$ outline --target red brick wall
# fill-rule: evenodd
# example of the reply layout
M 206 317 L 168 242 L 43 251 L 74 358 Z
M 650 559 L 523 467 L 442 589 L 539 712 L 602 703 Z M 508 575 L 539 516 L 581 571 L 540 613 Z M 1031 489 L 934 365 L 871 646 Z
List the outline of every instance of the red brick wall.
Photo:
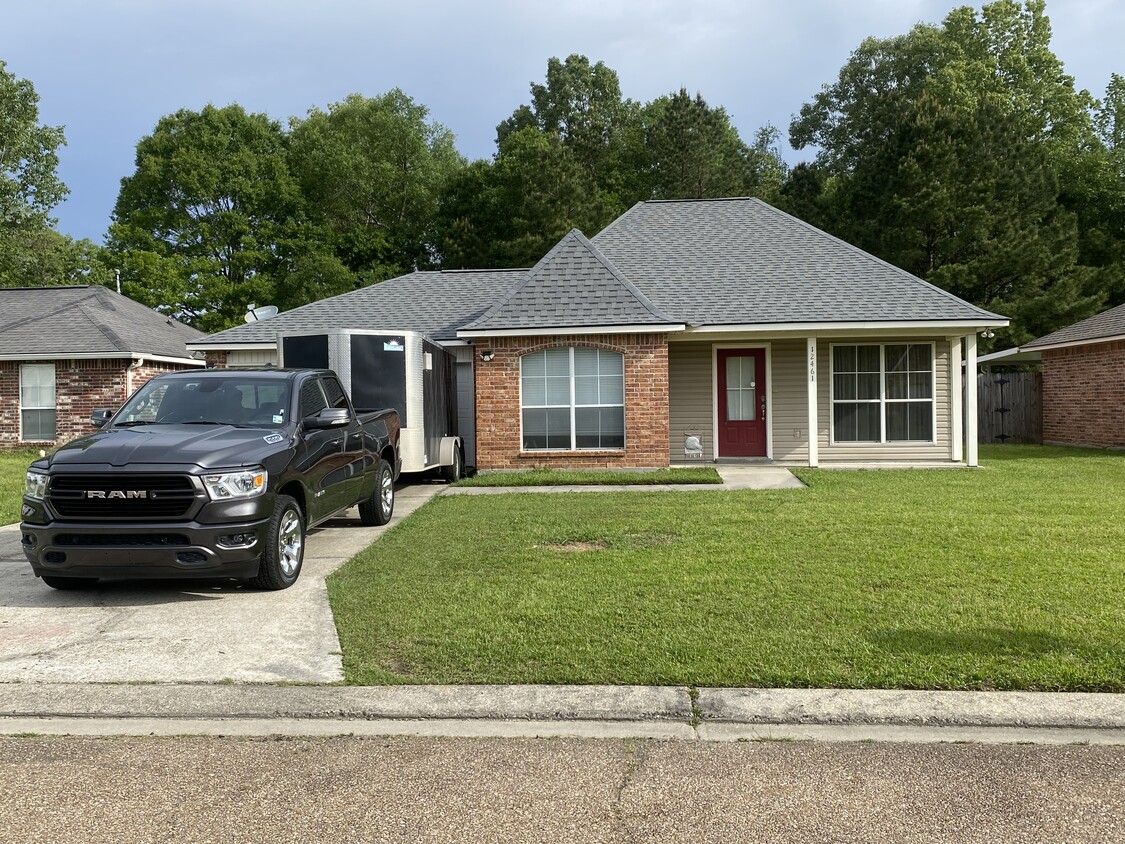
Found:
M 128 377 L 125 372 L 131 361 L 126 359 L 102 359 L 98 360 L 55 360 L 56 443 L 61 444 L 94 431 L 89 422 L 89 415 L 96 408 L 118 408 L 127 397 L 127 380 L 134 391 L 154 375 L 187 367 L 170 363 L 149 363 L 136 369 Z M 20 400 L 19 379 L 20 361 L 0 361 L 0 446 L 15 446 L 23 443 L 20 438 Z M 43 363 L 47 361 L 29 361 L 29 363 Z
M 667 467 L 669 463 L 668 378 L 668 346 L 666 334 L 592 335 L 509 337 L 475 341 L 478 354 L 473 357 L 476 399 L 476 444 L 478 469 L 553 467 L 598 468 Z M 543 349 L 580 346 L 614 350 L 624 354 L 625 384 L 625 451 L 522 452 L 520 438 L 520 356 Z M 494 360 L 484 362 L 478 352 L 487 348 L 495 354 Z
M 1042 352 L 1043 390 L 1043 442 L 1101 446 L 1125 447 L 1125 340 L 1052 350 Z
M 218 351 L 205 351 L 204 353 L 207 366 L 215 368 L 225 368 L 227 364 L 228 354 L 227 350 L 220 350 Z

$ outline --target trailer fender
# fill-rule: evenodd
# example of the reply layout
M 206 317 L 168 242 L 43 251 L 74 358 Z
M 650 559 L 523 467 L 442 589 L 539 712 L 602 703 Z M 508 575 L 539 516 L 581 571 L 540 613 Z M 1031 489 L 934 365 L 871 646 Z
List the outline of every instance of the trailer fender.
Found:
M 454 437 L 442 437 L 439 450 L 439 465 L 444 466 L 452 466 L 454 459 L 455 449 L 461 451 L 463 456 L 463 442 L 461 437 L 458 436 Z

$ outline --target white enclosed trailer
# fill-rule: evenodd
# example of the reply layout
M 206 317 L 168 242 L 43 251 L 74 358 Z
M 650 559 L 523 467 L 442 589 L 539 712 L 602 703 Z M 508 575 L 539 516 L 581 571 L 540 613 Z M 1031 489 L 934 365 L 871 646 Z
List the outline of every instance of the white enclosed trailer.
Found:
M 278 358 L 282 367 L 323 368 L 336 371 L 357 412 L 389 408 L 397 409 L 401 422 L 400 443 L 401 471 L 411 473 L 439 470 L 449 480 L 459 479 L 464 467 L 464 443 L 457 430 L 458 412 L 455 357 L 420 333 L 354 329 L 341 329 L 327 333 L 290 333 L 279 335 Z

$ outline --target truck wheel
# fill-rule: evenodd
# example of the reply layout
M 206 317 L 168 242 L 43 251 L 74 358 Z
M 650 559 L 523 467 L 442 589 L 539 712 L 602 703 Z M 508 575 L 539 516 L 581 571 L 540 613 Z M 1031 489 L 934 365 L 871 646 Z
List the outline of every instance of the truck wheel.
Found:
M 460 480 L 463 473 L 463 460 L 460 448 L 455 446 L 453 456 L 453 463 L 442 468 L 442 476 L 447 482 L 451 484 Z
M 68 577 L 64 577 L 49 575 L 44 575 L 40 577 L 44 583 L 52 588 L 60 590 L 77 590 L 90 588 L 97 582 L 97 578 Z
M 277 499 L 273 515 L 268 525 L 265 549 L 262 555 L 258 574 L 249 581 L 252 586 L 262 589 L 274 591 L 285 589 L 291 586 L 297 581 L 302 567 L 304 546 L 304 524 L 300 507 L 292 497 L 281 495 Z
M 387 524 L 392 517 L 394 506 L 394 484 L 393 473 L 388 462 L 381 459 L 377 467 L 377 481 L 375 489 L 371 496 L 359 503 L 359 512 L 361 523 L 366 526 L 378 526 Z

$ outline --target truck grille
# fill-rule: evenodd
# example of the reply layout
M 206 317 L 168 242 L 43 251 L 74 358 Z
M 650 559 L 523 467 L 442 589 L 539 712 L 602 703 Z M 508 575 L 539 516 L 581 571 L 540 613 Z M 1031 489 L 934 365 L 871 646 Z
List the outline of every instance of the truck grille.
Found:
M 173 547 L 190 545 L 188 537 L 180 534 L 57 534 L 51 543 L 56 546 L 95 547 Z
M 51 477 L 48 496 L 58 513 L 67 518 L 113 521 L 171 519 L 184 517 L 192 508 L 196 495 L 196 490 L 189 477 L 181 475 L 133 475 L 55 475 Z

